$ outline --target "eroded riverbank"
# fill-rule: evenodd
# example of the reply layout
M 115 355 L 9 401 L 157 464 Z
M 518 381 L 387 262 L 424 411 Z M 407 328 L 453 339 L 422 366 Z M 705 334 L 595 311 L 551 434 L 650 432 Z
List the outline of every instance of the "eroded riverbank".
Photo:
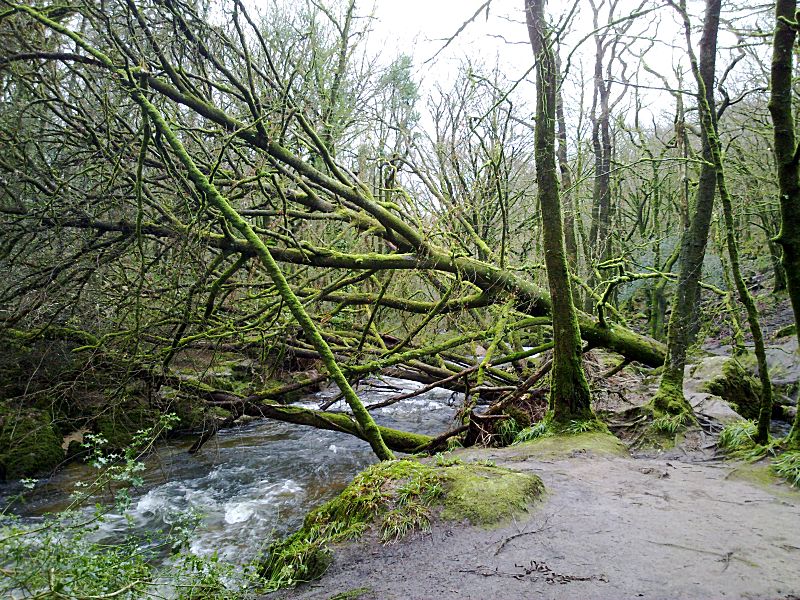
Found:
M 610 446 L 578 443 L 572 448 L 537 448 L 535 444 L 500 450 L 467 450 L 456 453 L 465 462 L 490 460 L 499 465 L 540 475 L 547 489 L 546 497 L 523 515 L 497 529 L 487 530 L 461 524 L 437 523 L 430 534 L 417 534 L 399 543 L 383 545 L 368 537 L 357 543 L 337 548 L 332 566 L 320 581 L 269 597 L 321 600 L 352 592 L 351 598 L 412 600 L 508 598 L 597 599 L 645 598 L 655 600 L 686 598 L 793 599 L 800 589 L 800 572 L 795 568 L 800 557 L 800 493 L 771 478 L 762 468 L 718 461 L 684 462 L 672 459 L 632 458 Z

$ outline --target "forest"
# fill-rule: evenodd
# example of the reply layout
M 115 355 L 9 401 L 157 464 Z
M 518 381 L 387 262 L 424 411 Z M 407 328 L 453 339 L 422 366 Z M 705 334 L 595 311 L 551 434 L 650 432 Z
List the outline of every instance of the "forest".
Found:
M 800 14 L 795 0 L 750 5 L 736 0 L 498 0 L 450 2 L 398 20 L 384 1 L 322 0 L 247 2 L 243 0 L 0 0 L 0 467 L 0 593 L 13 598 L 484 598 L 505 588 L 510 599 L 545 590 L 555 598 L 688 597 L 797 598 L 800 580 L 790 566 L 800 550 L 800 351 L 800 175 L 798 49 Z M 597 530 L 617 512 L 633 520 L 609 525 L 602 544 L 616 536 L 632 557 L 608 566 L 568 558 L 592 551 L 575 522 Z M 414 28 L 430 30 L 443 14 L 436 39 L 406 43 Z M 438 561 L 450 542 L 461 558 L 453 572 Z M 663 582 L 636 573 L 637 560 L 651 561 Z M 497 542 L 484 558 L 469 549 L 489 535 Z M 406 582 L 409 569 L 434 582 Z

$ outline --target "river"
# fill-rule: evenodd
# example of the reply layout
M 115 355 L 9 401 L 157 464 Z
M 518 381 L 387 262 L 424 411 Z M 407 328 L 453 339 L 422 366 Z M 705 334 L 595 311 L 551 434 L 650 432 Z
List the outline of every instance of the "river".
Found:
M 296 529 L 308 511 L 338 493 L 356 473 L 376 460 L 367 444 L 349 435 L 266 420 L 257 420 L 245 425 L 223 430 L 195 456 L 186 452 L 194 439 L 178 439 L 162 445 L 147 460 L 143 486 L 133 490 L 133 500 L 126 514 L 110 514 L 101 525 L 96 537 L 110 542 L 129 530 L 131 519 L 140 534 L 167 528 L 180 512 L 195 511 L 201 515 L 201 520 L 192 537 L 191 550 L 198 555 L 218 554 L 220 558 L 238 564 L 244 564 L 272 540 Z M 435 435 L 453 426 L 454 410 L 451 391 L 436 389 L 373 412 L 377 423 L 410 431 Z M 91 476 L 90 467 L 76 462 L 37 486 L 15 511 L 27 519 L 36 519 L 46 513 L 61 510 L 67 506 L 75 483 Z M 396 394 L 420 388 L 420 384 L 393 379 L 365 385 L 359 392 L 364 403 L 378 402 Z M 301 404 L 315 408 L 334 392 L 324 391 L 306 397 Z M 5 506 L 8 498 L 19 491 L 19 486 L 10 484 L 0 488 L 0 506 Z M 332 405 L 331 410 L 343 409 L 341 405 Z

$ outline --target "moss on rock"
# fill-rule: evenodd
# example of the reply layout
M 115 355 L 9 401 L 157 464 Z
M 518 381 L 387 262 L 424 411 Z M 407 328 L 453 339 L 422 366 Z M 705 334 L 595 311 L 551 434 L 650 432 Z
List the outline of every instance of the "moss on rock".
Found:
M 761 383 L 747 372 L 737 360 L 733 358 L 724 362 L 721 373 L 711 379 L 702 387 L 703 391 L 719 396 L 730 404 L 736 412 L 746 419 L 757 419 L 759 414 L 761 399 Z
M 526 509 L 544 493 L 544 487 L 540 478 L 532 473 L 523 473 L 500 467 L 473 464 L 451 466 L 444 471 L 444 488 L 442 518 L 449 520 L 468 520 L 472 525 L 489 526 L 503 522 Z
M 273 590 L 316 579 L 324 573 L 332 558 L 330 545 L 353 539 L 371 529 L 378 531 L 383 542 L 397 540 L 413 530 L 428 530 L 434 509 L 440 505 L 442 518 L 454 520 L 467 520 L 476 525 L 489 525 L 502 521 L 527 508 L 543 491 L 543 484 L 538 477 L 498 467 L 472 464 L 433 465 L 409 459 L 379 462 L 358 474 L 339 496 L 308 513 L 300 530 L 270 546 L 261 567 L 267 590 Z
M 110 408 L 95 418 L 92 424 L 92 430 L 103 437 L 106 441 L 104 449 L 110 452 L 122 451 L 129 446 L 135 434 L 139 431 L 151 427 L 158 422 L 161 413 L 137 402 L 131 401 Z
M 267 551 L 267 557 L 262 565 L 261 574 L 267 581 L 267 589 L 272 590 L 291 586 L 318 578 L 323 574 L 331 560 L 330 545 L 352 539 L 360 535 L 382 516 L 383 539 L 397 538 L 406 525 L 424 529 L 429 526 L 427 508 L 441 493 L 441 478 L 436 468 L 413 460 L 395 460 L 377 463 L 358 474 L 340 495 L 309 513 L 300 530 L 290 536 L 271 545 Z
M 515 456 L 519 458 L 539 457 L 558 458 L 573 456 L 577 453 L 589 453 L 601 455 L 622 456 L 628 456 L 628 450 L 624 443 L 612 434 L 598 431 L 592 431 L 584 433 L 553 435 L 540 437 L 530 441 L 523 442 L 515 446 Z
M 0 403 L 0 480 L 18 478 L 54 469 L 64 460 L 65 454 L 61 446 L 61 439 L 57 434 L 47 413 L 36 409 L 25 407 L 16 407 Z

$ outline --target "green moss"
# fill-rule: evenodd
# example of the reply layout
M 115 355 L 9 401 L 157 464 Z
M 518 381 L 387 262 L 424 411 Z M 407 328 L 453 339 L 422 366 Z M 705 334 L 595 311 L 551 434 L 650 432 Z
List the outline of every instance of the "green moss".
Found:
M 544 490 L 539 477 L 489 465 L 462 464 L 448 460 L 437 466 L 406 459 L 377 463 L 356 476 L 339 496 L 308 514 L 300 530 L 269 547 L 260 571 L 269 591 L 314 580 L 324 573 L 332 559 L 331 545 L 357 538 L 371 528 L 378 532 L 384 544 L 400 539 L 413 530 L 429 530 L 432 512 L 437 504 L 442 506 L 441 516 L 446 519 L 465 520 L 477 525 L 495 524 L 525 510 Z
M 267 551 L 268 556 L 262 566 L 261 574 L 267 581 L 267 590 L 273 590 L 316 579 L 324 573 L 331 559 L 330 545 L 358 537 L 382 516 L 380 526 L 384 541 L 397 539 L 412 529 L 429 527 L 428 507 L 442 493 L 441 476 L 436 468 L 413 460 L 393 460 L 375 464 L 356 476 L 339 496 L 308 514 L 301 529 L 287 538 L 271 545 Z
M 759 414 L 761 401 L 761 384 L 744 369 L 736 359 L 730 359 L 724 363 L 720 376 L 709 381 L 703 386 L 702 390 L 721 397 L 725 400 L 741 415 L 746 419 L 757 419 Z
M 486 526 L 498 524 L 528 509 L 529 505 L 542 495 L 544 488 L 540 478 L 533 474 L 517 472 L 509 469 L 495 466 L 470 464 L 452 466 L 445 470 L 445 492 L 442 515 L 444 519 L 460 521 L 467 520 L 474 525 Z
M 681 382 L 672 381 L 665 371 L 659 384 L 659 387 L 655 395 L 647 407 L 653 414 L 655 418 L 666 416 L 676 416 L 689 415 L 691 421 L 694 420 L 692 408 L 685 398 Z
M 53 428 L 51 420 L 46 413 L 32 408 L 18 408 L 0 403 L 0 479 L 14 479 L 54 469 L 64 460 L 65 454 L 61 446 L 61 439 Z
M 776 338 L 781 338 L 796 335 L 797 329 L 797 325 L 793 323 L 783 327 L 777 330 L 774 336 Z
M 728 478 L 747 482 L 754 485 L 776 497 L 794 502 L 796 502 L 798 493 L 796 488 L 792 489 L 780 484 L 781 478 L 776 472 L 772 463 L 763 460 L 755 463 L 738 463 L 734 469 L 728 476 Z
M 606 425 L 601 421 L 593 416 L 589 418 L 580 420 L 556 421 L 551 410 L 545 416 L 542 420 L 530 426 L 518 431 L 513 441 L 514 444 L 522 443 L 544 437 L 548 437 L 558 435 L 576 435 L 589 432 L 610 433 Z
M 550 435 L 518 444 L 516 454 L 518 458 L 539 457 L 557 458 L 573 456 L 577 453 L 588 452 L 601 455 L 627 456 L 628 452 L 624 443 L 610 433 L 594 431 L 584 433 L 574 434 L 562 434 Z
M 106 441 L 104 449 L 110 452 L 122 451 L 130 445 L 133 438 L 138 431 L 152 427 L 159 419 L 161 413 L 132 401 L 112 407 L 94 419 L 92 426 L 94 433 L 101 435 Z
M 178 428 L 184 430 L 198 430 L 203 429 L 208 426 L 209 421 L 216 421 L 221 422 L 231 417 L 231 412 L 221 407 L 209 407 L 204 403 L 192 398 L 178 397 L 176 394 L 175 398 L 170 401 L 165 405 L 168 412 L 172 412 L 178 417 L 179 421 Z

